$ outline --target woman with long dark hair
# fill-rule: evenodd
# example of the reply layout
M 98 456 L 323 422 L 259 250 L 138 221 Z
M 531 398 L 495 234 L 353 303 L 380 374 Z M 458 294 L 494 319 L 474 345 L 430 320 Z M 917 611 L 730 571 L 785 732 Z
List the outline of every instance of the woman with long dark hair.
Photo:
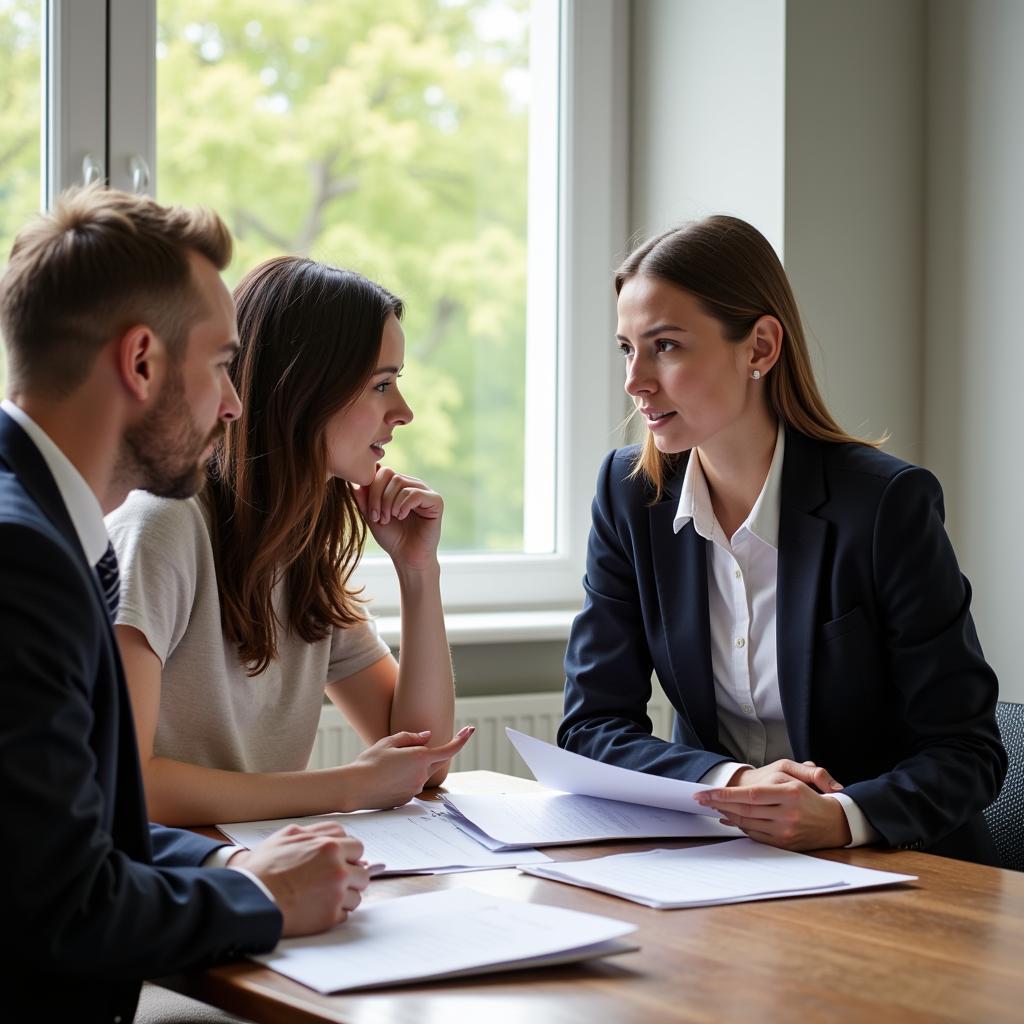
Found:
M 780 262 L 766 238 L 742 220 L 718 215 L 640 244 L 617 271 L 618 345 L 625 359 L 625 386 L 647 428 L 643 445 L 612 452 L 601 466 L 593 508 L 583 609 L 573 626 L 566 659 L 566 704 L 559 742 L 572 751 L 633 769 L 708 784 L 700 799 L 755 840 L 795 850 L 878 843 L 991 862 L 994 853 L 981 812 L 998 792 L 1007 765 L 994 718 L 997 681 L 983 657 L 969 611 L 970 593 L 944 529 L 941 489 L 933 476 L 845 433 L 828 412 L 814 381 L 796 303 Z M 677 712 L 672 742 L 654 738 L 646 712 L 653 671 Z
M 401 300 L 360 275 L 296 256 L 269 260 L 248 274 L 235 291 L 241 348 L 229 371 L 241 401 L 241 416 L 230 424 L 214 455 L 206 487 L 197 498 L 177 502 L 137 492 L 107 520 L 122 572 L 117 626 L 137 732 L 150 816 L 168 825 L 260 819 L 402 804 L 427 785 L 438 785 L 472 730 L 453 738 L 453 681 L 441 606 L 437 552 L 444 501 L 423 482 L 380 465 L 393 432 L 413 418 L 397 386 L 404 359 Z M 399 580 L 402 604 L 400 665 L 380 640 L 360 594 L 349 585 L 368 530 L 392 560 Z M 325 691 L 369 746 L 351 765 L 306 771 Z

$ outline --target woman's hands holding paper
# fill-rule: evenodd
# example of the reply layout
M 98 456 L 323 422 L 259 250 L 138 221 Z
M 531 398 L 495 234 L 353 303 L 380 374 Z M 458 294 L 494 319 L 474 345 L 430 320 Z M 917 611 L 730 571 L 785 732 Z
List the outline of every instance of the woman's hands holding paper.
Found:
M 783 759 L 760 768 L 743 769 L 735 774 L 727 787 L 705 791 L 695 797 L 698 803 L 718 811 L 724 823 L 738 827 L 751 838 L 769 845 L 791 850 L 809 850 L 847 846 L 852 840 L 845 812 L 840 802 L 825 794 L 840 792 L 843 788 L 826 770 L 811 762 L 799 762 Z

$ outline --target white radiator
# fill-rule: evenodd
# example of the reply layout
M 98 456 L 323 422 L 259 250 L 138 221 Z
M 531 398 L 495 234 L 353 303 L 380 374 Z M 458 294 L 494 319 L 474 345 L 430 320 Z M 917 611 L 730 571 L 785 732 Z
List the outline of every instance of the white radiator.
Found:
M 456 702 L 456 730 L 468 725 L 476 725 L 476 733 L 464 749 L 453 761 L 452 771 L 487 769 L 512 775 L 530 777 L 525 766 L 506 737 L 504 729 L 508 726 L 548 742 L 554 742 L 557 728 L 562 716 L 562 692 L 557 691 L 528 694 L 458 698 Z M 309 764 L 309 768 L 322 768 L 346 763 L 356 757 L 365 746 L 338 709 L 331 705 L 324 705 L 316 741 Z M 667 738 L 671 733 L 673 710 L 655 682 L 655 694 L 648 708 L 655 735 Z

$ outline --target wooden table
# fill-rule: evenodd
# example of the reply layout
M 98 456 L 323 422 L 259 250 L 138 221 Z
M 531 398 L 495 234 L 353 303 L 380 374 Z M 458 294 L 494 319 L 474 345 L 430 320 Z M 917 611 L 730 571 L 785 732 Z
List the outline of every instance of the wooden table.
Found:
M 918 853 L 866 849 L 824 853 L 829 859 L 920 876 L 915 884 L 882 890 L 660 912 L 610 896 L 520 874 L 512 870 L 374 880 L 365 901 L 464 885 L 505 896 L 598 913 L 635 923 L 640 951 L 592 963 L 329 997 L 322 996 L 257 964 L 238 963 L 175 980 L 174 988 L 261 1023 L 336 1021 L 354 1024 L 464 1024 L 594 1024 L 669 1021 L 745 1022 L 868 1021 L 877 1024 L 899 1021 L 1024 1021 L 1024 875 Z M 453 773 L 446 788 L 460 792 L 516 791 L 536 784 L 489 772 Z M 626 851 L 693 844 L 662 841 L 547 848 L 554 859 L 576 859 Z

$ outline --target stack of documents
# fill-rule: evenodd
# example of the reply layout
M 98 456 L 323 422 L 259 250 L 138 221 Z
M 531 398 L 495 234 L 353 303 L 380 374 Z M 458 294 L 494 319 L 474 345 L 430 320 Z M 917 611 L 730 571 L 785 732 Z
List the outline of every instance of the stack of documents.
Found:
M 251 958 L 323 994 L 505 970 L 566 963 L 635 950 L 637 946 L 617 940 L 635 930 L 635 926 L 601 916 L 491 896 L 472 889 L 464 888 L 394 898 L 358 908 L 346 922 L 325 934 L 282 940 L 273 952 Z
M 508 728 L 507 735 L 539 782 L 550 788 L 548 792 L 509 794 L 446 794 L 442 799 L 459 827 L 490 850 L 505 851 L 537 846 L 652 838 L 731 838 L 742 834 L 738 829 L 719 823 L 717 813 L 694 802 L 693 794 L 711 787 L 642 773 L 595 761 Z
M 609 840 L 665 838 L 732 837 L 739 831 L 705 816 L 617 801 L 557 792 L 505 794 L 445 794 L 442 799 L 455 823 L 470 836 L 490 850 L 508 851 L 540 846 L 575 844 Z
M 617 855 L 582 861 L 522 867 L 523 872 L 607 893 L 657 909 L 674 909 L 837 892 L 915 881 L 917 877 L 851 866 L 767 846 L 745 838 L 724 843 L 679 850 L 662 850 Z
M 442 808 L 420 801 L 413 801 L 403 807 L 382 811 L 321 815 L 298 818 L 224 824 L 217 825 L 218 829 L 235 844 L 249 848 L 254 847 L 275 832 L 289 824 L 311 824 L 324 821 L 334 822 L 342 826 L 347 834 L 361 840 L 364 845 L 364 859 L 385 865 L 380 874 L 428 874 L 472 870 L 486 870 L 549 862 L 550 858 L 532 849 L 510 852 L 495 852 L 485 847 L 458 828 Z

